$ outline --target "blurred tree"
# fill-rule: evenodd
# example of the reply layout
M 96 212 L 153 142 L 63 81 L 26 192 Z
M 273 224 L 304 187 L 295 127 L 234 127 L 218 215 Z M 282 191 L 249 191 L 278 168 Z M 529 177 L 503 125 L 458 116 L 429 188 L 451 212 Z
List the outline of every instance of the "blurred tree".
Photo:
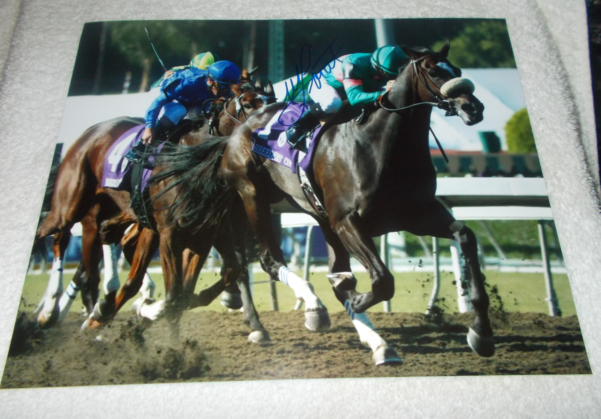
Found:
M 516 65 L 506 24 L 504 20 L 490 19 L 471 24 L 467 24 L 461 32 L 455 37 L 451 39 L 451 47 L 449 55 L 449 61 L 461 68 L 515 68 Z M 446 40 L 437 42 L 432 45 L 433 51 L 438 51 Z
M 109 27 L 111 45 L 124 56 L 129 65 L 142 73 L 139 92 L 146 91 L 150 84 L 150 76 L 151 64 L 157 61 L 144 29 L 147 27 L 158 53 L 167 67 L 187 64 L 192 57 L 200 51 L 204 51 L 210 47 L 204 40 L 208 39 L 204 30 L 204 21 L 155 21 L 149 22 L 133 21 L 131 22 L 110 22 Z
M 528 113 L 526 108 L 523 108 L 515 113 L 508 121 L 505 128 L 508 151 L 512 153 L 535 153 L 537 152 Z

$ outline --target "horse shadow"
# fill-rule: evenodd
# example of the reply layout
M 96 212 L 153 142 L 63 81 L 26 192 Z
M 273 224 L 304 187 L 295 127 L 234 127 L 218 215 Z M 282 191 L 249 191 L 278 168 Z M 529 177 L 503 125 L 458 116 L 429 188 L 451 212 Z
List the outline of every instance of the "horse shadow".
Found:
M 384 327 L 379 329 L 380 334 L 390 345 L 406 354 L 432 354 L 455 353 L 468 353 L 473 352 L 466 343 L 466 335 L 468 331 L 468 326 L 453 324 L 422 324 L 417 326 Z M 564 330 L 560 333 L 542 336 L 511 333 L 494 336 L 496 346 L 499 351 L 529 353 L 535 352 L 556 353 L 583 353 L 585 350 L 583 338 L 579 331 L 568 332 Z

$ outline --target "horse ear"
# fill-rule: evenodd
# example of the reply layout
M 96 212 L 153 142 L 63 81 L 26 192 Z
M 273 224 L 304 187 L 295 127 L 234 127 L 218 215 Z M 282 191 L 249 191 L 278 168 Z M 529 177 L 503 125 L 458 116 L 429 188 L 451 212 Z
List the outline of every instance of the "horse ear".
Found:
M 448 54 L 450 47 L 450 40 L 447 40 L 447 41 L 441 48 L 438 53 L 446 58 L 448 55 Z
M 241 73 L 241 74 L 240 80 L 246 81 L 250 80 L 250 75 L 248 70 L 247 69 L 243 69 Z
M 399 46 L 403 51 L 410 59 L 414 60 L 418 59 L 421 55 L 419 52 L 410 47 L 403 45 L 399 45 Z
M 272 84 L 269 80 L 265 89 L 265 93 L 269 95 L 275 94 L 274 93 L 274 89 Z
M 258 89 L 262 89 L 263 87 L 263 85 L 260 79 L 257 79 L 255 83 L 255 88 Z

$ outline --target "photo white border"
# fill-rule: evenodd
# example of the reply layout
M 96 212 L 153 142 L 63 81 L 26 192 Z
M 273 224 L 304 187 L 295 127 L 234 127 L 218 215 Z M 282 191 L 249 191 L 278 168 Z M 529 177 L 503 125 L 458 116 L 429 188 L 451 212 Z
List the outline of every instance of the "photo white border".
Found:
M 214 1 L 180 0 L 174 5 L 164 1 L 120 0 L 1 0 L 0 9 L 0 70 L 0 191 L 8 191 L 0 197 L 0 279 L 3 289 L 0 298 L 0 372 L 4 367 L 37 220 L 83 24 L 90 21 L 188 19 L 411 18 L 471 17 L 472 18 L 506 18 L 544 173 L 593 376 L 525 376 L 295 380 L 220 383 L 160 384 L 44 389 L 0 390 L 0 417 L 116 418 L 121 417 L 228 417 L 290 418 L 295 417 L 458 417 L 598 417 L 601 412 L 601 330 L 596 321 L 601 313 L 601 265 L 598 167 L 589 60 L 585 2 L 581 0 L 471 0 L 335 1 L 303 0 L 296 3 L 270 0 L 225 2 Z

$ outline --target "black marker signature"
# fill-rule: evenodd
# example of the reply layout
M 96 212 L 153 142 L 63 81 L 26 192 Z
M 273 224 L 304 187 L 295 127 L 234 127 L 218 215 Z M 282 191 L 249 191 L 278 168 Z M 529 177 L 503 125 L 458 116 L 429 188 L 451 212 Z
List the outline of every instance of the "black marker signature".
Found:
M 335 66 L 335 61 L 341 62 L 338 55 L 342 48 L 342 46 L 335 51 L 333 46 L 337 38 L 335 38 L 325 49 L 317 59 L 313 62 L 311 53 L 313 48 L 312 44 L 304 44 L 300 53 L 299 64 L 295 66 L 295 70 L 296 76 L 285 82 L 287 103 L 284 112 L 288 107 L 293 99 L 298 96 L 299 88 L 302 93 L 302 114 L 308 108 L 306 101 L 306 92 L 310 93 L 313 88 L 321 89 L 322 83 L 322 79 L 325 74 L 330 74 Z M 327 63 L 322 67 L 317 67 L 322 63 L 324 58 L 327 59 Z M 278 117 L 278 122 L 286 126 L 293 125 L 284 123 Z M 315 73 L 316 67 L 321 69 Z

